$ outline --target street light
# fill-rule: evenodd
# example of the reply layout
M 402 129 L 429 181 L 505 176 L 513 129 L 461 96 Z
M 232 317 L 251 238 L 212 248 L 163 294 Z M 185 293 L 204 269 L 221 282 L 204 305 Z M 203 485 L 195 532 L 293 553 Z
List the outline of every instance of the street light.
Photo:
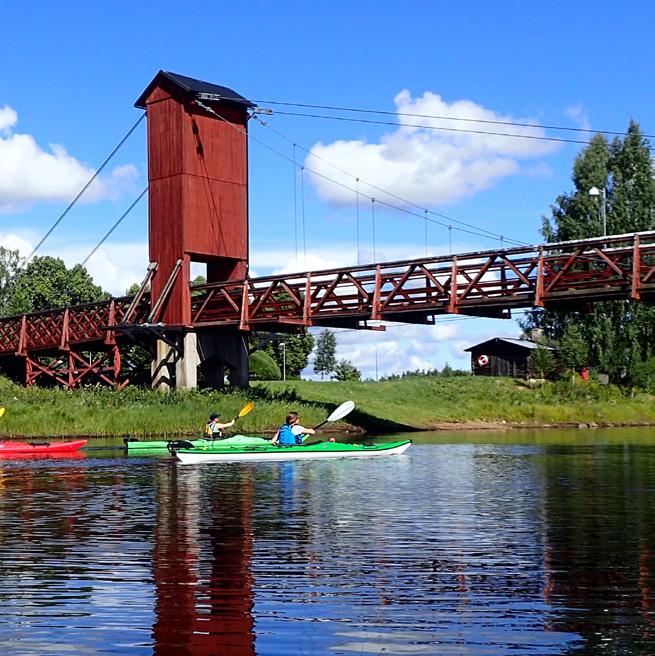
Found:
M 595 197 L 599 195 L 601 200 L 600 205 L 600 211 L 603 234 L 603 236 L 606 236 L 606 195 L 605 188 L 600 189 L 594 186 L 589 190 L 588 194 Z
M 283 373 L 283 381 L 286 381 L 286 343 L 281 341 L 280 345 L 282 349 L 282 353 Z

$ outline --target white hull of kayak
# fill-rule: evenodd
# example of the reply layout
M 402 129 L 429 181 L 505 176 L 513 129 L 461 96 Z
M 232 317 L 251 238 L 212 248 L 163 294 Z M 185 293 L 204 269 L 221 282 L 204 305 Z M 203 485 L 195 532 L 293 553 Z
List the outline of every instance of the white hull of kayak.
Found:
M 305 453 L 296 450 L 292 451 L 281 448 L 275 452 L 259 453 L 255 452 L 227 453 L 193 453 L 187 452 L 183 453 L 177 452 L 176 457 L 184 464 L 196 464 L 222 462 L 262 462 L 300 460 L 332 459 L 341 458 L 365 458 L 380 457 L 392 455 L 400 455 L 411 446 L 411 441 L 393 448 L 376 451 L 369 450 L 340 452 L 336 451 L 309 451 Z

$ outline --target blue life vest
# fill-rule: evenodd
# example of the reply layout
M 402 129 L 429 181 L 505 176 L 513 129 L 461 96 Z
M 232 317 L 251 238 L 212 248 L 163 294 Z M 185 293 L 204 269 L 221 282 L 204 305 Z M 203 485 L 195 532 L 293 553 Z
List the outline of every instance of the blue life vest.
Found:
M 278 441 L 279 445 L 284 446 L 291 446 L 302 443 L 302 436 L 300 435 L 297 436 L 293 434 L 291 425 L 286 424 L 279 427 L 279 434 Z

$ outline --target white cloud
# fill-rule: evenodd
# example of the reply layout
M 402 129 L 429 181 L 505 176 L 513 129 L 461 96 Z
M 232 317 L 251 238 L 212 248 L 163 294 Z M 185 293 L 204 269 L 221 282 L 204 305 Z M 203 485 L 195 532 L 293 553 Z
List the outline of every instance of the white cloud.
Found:
M 33 249 L 33 243 L 29 238 L 13 233 L 0 233 L 0 246 L 1 246 L 9 250 L 17 250 L 23 258 L 25 256 Z
M 489 188 L 502 178 L 522 172 L 520 161 L 542 157 L 556 151 L 557 144 L 536 139 L 503 136 L 492 132 L 538 137 L 545 135 L 543 128 L 477 123 L 470 120 L 480 120 L 529 123 L 534 122 L 498 113 L 467 100 L 448 103 L 435 93 L 427 92 L 413 99 L 409 91 L 405 90 L 396 95 L 395 102 L 398 113 L 445 117 L 460 120 L 398 116 L 399 122 L 417 127 L 399 127 L 381 137 L 377 144 L 362 140 L 337 141 L 330 144 L 316 143 L 305 161 L 306 170 L 320 197 L 327 202 L 340 206 L 354 204 L 354 176 L 360 177 L 359 190 L 364 194 L 384 199 L 384 195 L 369 184 L 425 207 L 447 204 Z M 348 188 L 332 183 L 319 176 L 326 176 Z M 353 175 L 348 175 L 329 164 L 335 165 Z M 398 205 L 398 201 L 388 197 L 388 201 Z M 434 130 L 434 126 L 449 130 Z
M 94 253 L 85 266 L 95 283 L 114 296 L 122 296 L 133 283 L 141 283 L 145 275 L 148 261 L 148 247 L 146 242 L 119 243 L 121 242 L 105 244 Z M 46 252 L 39 252 L 38 256 L 45 255 L 61 258 L 69 269 L 81 263 L 96 244 L 89 243 L 66 246 L 54 246 Z M 18 250 L 21 257 L 25 257 L 32 252 L 37 239 L 28 234 L 22 235 L 14 233 L 0 233 L 0 245 L 11 250 Z
M 577 103 L 577 104 L 569 106 L 565 108 L 565 114 L 583 129 L 588 130 L 591 128 L 587 111 L 581 103 Z
M 10 106 L 5 106 L 0 109 L 0 131 L 5 131 L 12 127 L 16 123 L 18 118 L 16 113 Z
M 42 148 L 31 135 L 14 133 L 11 129 L 18 121 L 17 113 L 10 107 L 5 105 L 0 111 L 0 183 L 0 212 L 27 210 L 33 203 L 43 201 L 71 201 L 87 183 L 95 171 L 67 153 L 62 145 L 52 144 L 46 149 Z M 126 185 L 131 189 L 137 174 L 136 167 L 129 165 L 116 168 L 108 177 L 95 179 L 82 198 L 87 202 L 116 197 Z
M 519 337 L 521 331 L 516 321 L 521 312 L 516 312 L 511 320 L 492 319 L 462 315 L 445 315 L 437 317 L 435 325 L 410 325 L 389 322 L 385 332 L 361 330 L 334 330 L 337 341 L 336 358 L 350 360 L 362 373 L 363 378 L 371 378 L 380 377 L 416 370 L 442 369 L 447 364 L 456 369 L 470 370 L 470 354 L 464 351 L 468 347 L 495 337 Z M 313 354 L 307 367 L 302 373 L 303 377 L 320 381 L 320 376 L 313 372 Z M 316 336 L 324 329 L 314 328 L 311 332 Z
M 336 358 L 350 360 L 361 371 L 364 378 L 376 378 L 376 372 L 379 377 L 415 370 L 442 369 L 446 362 L 463 368 L 467 368 L 467 354 L 460 353 L 454 358 L 451 345 L 460 332 L 462 321 L 448 317 L 437 321 L 436 325 L 387 324 L 387 331 L 347 330 L 335 330 L 337 341 Z M 321 377 L 313 373 L 313 358 L 303 373 L 303 377 L 318 379 Z M 317 334 L 323 329 L 313 329 L 312 333 Z
M 139 173 L 136 167 L 131 164 L 119 166 L 112 170 L 108 176 L 102 178 L 102 193 L 104 197 L 114 200 L 119 198 L 126 193 L 137 193 L 136 181 L 139 177 Z

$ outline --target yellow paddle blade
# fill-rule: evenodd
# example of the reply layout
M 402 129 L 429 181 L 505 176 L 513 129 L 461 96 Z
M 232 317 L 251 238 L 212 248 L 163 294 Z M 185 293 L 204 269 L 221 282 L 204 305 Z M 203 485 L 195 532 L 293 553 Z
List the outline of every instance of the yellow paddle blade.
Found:
M 4 407 L 0 407 L 0 417 L 2 417 L 3 416 L 5 412 L 5 408 Z
M 238 419 L 244 416 L 250 412 L 254 407 L 254 403 L 250 401 L 247 405 L 242 408 L 238 415 Z

